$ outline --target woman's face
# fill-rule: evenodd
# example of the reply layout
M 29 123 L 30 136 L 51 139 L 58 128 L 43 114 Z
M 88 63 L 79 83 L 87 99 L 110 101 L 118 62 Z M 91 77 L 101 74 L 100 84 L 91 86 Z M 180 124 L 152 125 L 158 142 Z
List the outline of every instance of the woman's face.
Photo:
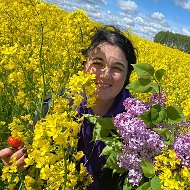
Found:
M 123 87 L 124 85 L 128 70 L 128 62 L 126 58 L 124 53 L 121 48 L 115 45 L 112 45 L 106 42 L 104 42 L 100 44 L 89 53 L 85 67 L 86 71 L 91 74 L 96 74 L 97 94 L 97 100 L 113 100 L 119 93 Z

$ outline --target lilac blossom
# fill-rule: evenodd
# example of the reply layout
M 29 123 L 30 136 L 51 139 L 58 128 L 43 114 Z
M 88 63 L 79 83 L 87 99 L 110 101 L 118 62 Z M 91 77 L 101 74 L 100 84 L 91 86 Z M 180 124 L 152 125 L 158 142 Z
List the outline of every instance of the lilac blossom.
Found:
M 142 177 L 142 172 L 138 172 L 140 171 L 138 170 L 131 169 L 132 170 L 129 170 L 128 176 L 129 178 L 129 182 L 134 186 L 136 186 L 140 183 L 138 182 L 141 181 Z
M 142 159 L 146 159 L 150 161 L 153 161 L 154 156 L 158 155 L 161 151 L 161 150 L 164 145 L 159 135 L 153 131 L 150 130 L 146 125 L 139 117 L 135 117 L 149 110 L 143 103 L 138 100 L 134 98 L 127 98 L 124 102 L 124 107 L 125 105 L 126 112 L 118 114 L 114 119 L 114 124 L 122 138 L 123 142 L 123 149 L 121 155 L 119 156 L 118 163 L 119 167 L 125 168 L 129 171 L 128 175 L 129 181 L 134 187 L 139 184 L 142 178 L 143 173 L 141 167 L 141 163 Z
M 183 121 L 179 123 L 180 128 L 181 127 L 185 126 L 186 127 L 190 127 L 190 121 Z
M 124 100 L 123 104 L 125 108 L 125 109 L 129 115 L 133 116 L 137 116 L 142 114 L 143 113 L 147 111 L 147 108 L 141 101 L 136 99 L 137 98 L 126 98 L 128 99 Z
M 151 106 L 152 106 L 156 104 L 160 104 L 161 106 L 166 107 L 166 92 L 164 91 L 160 93 L 156 93 L 152 94 L 151 98 L 150 99 L 150 103 L 149 101 L 150 105 Z
M 186 133 L 184 136 L 177 138 L 174 144 L 174 149 L 176 153 L 177 158 L 180 158 L 181 160 L 181 164 L 185 166 L 190 167 L 190 133 Z

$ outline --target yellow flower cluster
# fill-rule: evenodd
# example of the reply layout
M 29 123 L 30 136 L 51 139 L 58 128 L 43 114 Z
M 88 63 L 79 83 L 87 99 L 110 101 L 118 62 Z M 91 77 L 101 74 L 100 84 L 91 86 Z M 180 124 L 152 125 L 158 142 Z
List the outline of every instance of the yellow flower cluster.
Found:
M 155 169 L 161 181 L 162 186 L 162 190 L 188 190 L 190 187 L 190 169 L 185 166 L 182 166 L 182 168 L 180 164 L 181 160 L 178 158 L 176 158 L 176 154 L 174 150 L 173 150 L 165 149 L 162 154 L 155 157 Z
M 9 187 L 7 188 L 11 190 L 14 189 L 16 185 L 19 181 L 19 176 L 17 172 L 17 165 L 16 167 L 17 161 L 15 157 L 9 162 L 13 164 L 9 166 L 4 166 L 4 167 L 2 171 L 2 179 L 3 181 L 7 180 L 9 184 L 8 186 Z
M 80 71 L 76 74 L 74 74 L 69 82 L 66 86 L 69 90 L 71 92 L 67 94 L 74 100 L 73 105 L 74 106 L 80 105 L 80 104 L 84 98 L 84 94 L 86 96 L 85 99 L 87 101 L 87 105 L 85 106 L 89 107 L 93 106 L 95 102 L 96 96 L 95 98 L 96 86 L 94 82 L 96 76 L 94 75 L 96 74 L 91 75 L 82 71 Z
M 12 131 L 12 134 L 17 137 L 24 140 L 25 147 L 27 147 L 28 158 L 25 159 L 26 166 L 24 167 L 29 168 L 28 173 L 25 177 L 24 184 L 27 189 L 59 189 L 61 188 L 70 190 L 79 189 L 84 188 L 92 182 L 91 176 L 85 171 L 85 167 L 78 161 L 83 157 L 83 153 L 77 151 L 78 136 L 81 124 L 80 121 L 75 118 L 76 114 L 75 110 L 72 111 L 72 107 L 70 107 L 68 99 L 63 96 L 61 96 L 53 101 L 48 113 L 45 118 L 41 118 L 36 124 L 33 132 L 30 130 L 26 131 L 26 123 L 23 122 L 29 122 L 30 116 L 21 117 L 21 119 L 14 118 L 12 123 L 8 125 Z M 13 181 L 11 176 L 13 173 L 13 167 L 16 168 L 16 163 L 12 166 L 5 166 L 3 170 L 3 180 L 7 180 L 8 183 L 13 184 L 17 184 L 19 180 Z M 31 132 L 28 136 L 26 132 Z M 80 187 L 76 186 L 81 183 Z M 89 79 L 86 81 L 90 82 Z M 79 104 L 74 106 L 79 106 Z M 17 172 L 14 170 L 15 174 Z
M 22 140 L 24 145 L 27 149 L 28 158 L 25 159 L 27 171 L 24 175 L 20 174 L 13 170 L 13 165 L 16 169 L 16 164 L 9 166 L 3 168 L 3 179 L 12 189 L 17 188 L 20 182 L 27 190 L 32 189 L 85 189 L 92 181 L 91 176 L 87 173 L 85 168 L 79 161 L 84 154 L 77 151 L 78 136 L 81 124 L 81 120 L 76 118 L 77 112 L 77 108 L 83 99 L 87 100 L 87 105 L 90 106 L 95 102 L 94 94 L 96 89 L 94 82 L 95 77 L 78 70 L 83 70 L 83 63 L 85 59 L 81 51 L 88 47 L 90 42 L 91 32 L 94 25 L 92 21 L 80 10 L 73 13 L 67 13 L 63 11 L 56 6 L 41 2 L 37 0 L 6 0 L 0 3 L 0 20 L 2 24 L 0 31 L 1 35 L 0 40 L 0 109 L 0 116 L 2 125 L 7 125 L 7 136 L 10 129 L 13 136 Z M 52 94 L 52 98 L 49 104 L 50 108 L 45 118 L 43 114 L 44 101 L 47 94 Z M 40 119 L 34 126 L 33 120 L 37 114 Z M 15 175 L 22 176 L 23 180 L 11 177 Z M 64 88 L 64 93 L 61 97 L 58 92 Z M 78 98 L 80 94 L 80 102 Z M 71 101 L 74 104 L 70 105 Z
M 6 0 L 0 3 L 0 18 L 1 26 L 0 31 L 1 35 L 0 40 L 0 94 L 1 104 L 0 115 L 4 115 L 2 119 L 9 123 L 14 115 L 24 115 L 28 113 L 41 112 L 41 108 L 44 98 L 48 93 L 57 92 L 65 86 L 68 82 L 70 77 L 79 70 L 84 68 L 83 67 L 82 63 L 85 59 L 81 51 L 88 47 L 90 42 L 89 38 L 92 34 L 93 22 L 80 10 L 73 13 L 67 13 L 56 6 L 41 2 L 37 0 Z

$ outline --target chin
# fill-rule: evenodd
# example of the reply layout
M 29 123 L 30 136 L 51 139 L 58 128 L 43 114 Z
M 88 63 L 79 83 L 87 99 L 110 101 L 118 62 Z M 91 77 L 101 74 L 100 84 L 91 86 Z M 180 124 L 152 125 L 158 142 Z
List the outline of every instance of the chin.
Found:
M 110 96 L 110 93 L 109 95 L 103 94 L 97 94 L 97 100 L 107 101 L 106 100 L 108 101 L 109 99 L 110 101 L 114 99 L 114 97 Z

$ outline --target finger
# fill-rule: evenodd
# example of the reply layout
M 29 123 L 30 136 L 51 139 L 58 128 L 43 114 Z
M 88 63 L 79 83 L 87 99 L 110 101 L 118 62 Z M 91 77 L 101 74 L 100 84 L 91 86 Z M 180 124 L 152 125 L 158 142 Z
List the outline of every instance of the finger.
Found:
M 24 148 L 22 149 L 21 149 L 15 152 L 11 155 L 10 159 L 13 159 L 15 156 L 18 161 L 24 154 L 25 154 L 27 150 Z
M 10 157 L 10 155 L 11 155 L 15 152 L 10 148 L 5 148 L 1 150 L 0 151 L 0 158 L 4 159 L 5 158 Z
M 9 165 L 10 158 L 11 156 L 14 152 L 12 149 L 13 148 L 4 148 L 6 149 L 2 149 L 0 152 L 0 158 L 1 158 L 3 163 L 5 166 Z
M 24 160 L 25 158 L 25 153 L 22 157 L 17 160 L 17 164 L 18 168 L 25 164 Z
M 18 165 L 18 171 L 20 172 L 22 172 L 26 169 L 25 164 L 26 166 L 24 159 L 25 161 L 25 158 L 29 157 L 27 156 L 29 155 L 25 154 L 18 160 L 17 167 Z

